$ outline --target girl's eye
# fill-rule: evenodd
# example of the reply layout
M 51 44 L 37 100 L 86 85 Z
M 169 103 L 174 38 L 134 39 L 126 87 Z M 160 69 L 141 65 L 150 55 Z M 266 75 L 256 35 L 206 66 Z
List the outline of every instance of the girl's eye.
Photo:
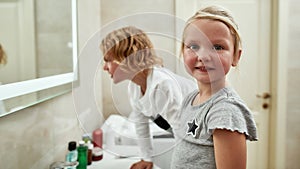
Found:
M 214 45 L 213 48 L 215 50 L 223 50 L 224 48 L 220 45 Z
M 191 45 L 187 46 L 188 48 L 194 51 L 196 51 L 200 49 L 200 46 L 198 45 Z

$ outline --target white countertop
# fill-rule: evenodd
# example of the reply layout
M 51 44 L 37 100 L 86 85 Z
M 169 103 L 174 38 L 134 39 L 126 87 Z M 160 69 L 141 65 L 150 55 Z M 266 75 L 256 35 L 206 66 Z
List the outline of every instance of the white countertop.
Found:
M 102 126 L 103 134 L 103 144 L 104 152 L 103 159 L 99 161 L 93 162 L 92 165 L 88 166 L 88 169 L 130 169 L 131 165 L 141 160 L 137 157 L 140 149 L 137 144 L 137 136 L 135 132 L 135 127 L 133 122 L 119 115 L 111 115 L 105 122 Z M 163 136 L 171 134 L 166 131 L 160 128 L 152 122 L 150 126 L 151 133 L 157 137 L 153 139 L 153 159 L 154 165 L 153 169 L 165 169 L 170 168 L 172 153 L 175 142 L 174 138 L 164 138 Z M 117 158 L 119 157 L 127 157 L 125 158 Z
M 98 161 L 93 161 L 92 164 L 87 167 L 87 169 L 130 169 L 130 166 L 134 163 L 139 161 L 139 159 L 137 158 L 131 157 L 133 158 L 118 158 L 115 156 L 109 153 L 104 151 L 103 158 L 102 160 Z M 153 169 L 160 169 L 160 168 L 154 165 Z

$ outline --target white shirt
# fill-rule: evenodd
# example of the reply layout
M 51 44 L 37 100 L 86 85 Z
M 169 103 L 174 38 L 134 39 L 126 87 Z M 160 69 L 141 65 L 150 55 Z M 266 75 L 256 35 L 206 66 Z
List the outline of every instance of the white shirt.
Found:
M 152 137 L 149 131 L 149 121 L 150 117 L 155 117 L 159 114 L 168 121 L 172 128 L 175 129 L 179 124 L 180 113 L 179 111 L 181 107 L 182 102 L 185 96 L 196 89 L 197 89 L 197 84 L 193 81 L 175 74 L 169 70 L 165 68 L 159 67 L 154 67 L 151 73 L 147 78 L 147 84 L 146 93 L 142 96 L 141 90 L 139 86 L 132 82 L 129 83 L 129 95 L 130 103 L 132 107 L 132 112 L 130 115 L 131 119 L 135 122 L 136 130 L 138 137 L 138 143 L 141 149 L 141 157 L 145 160 L 151 161 L 151 155 L 153 154 Z

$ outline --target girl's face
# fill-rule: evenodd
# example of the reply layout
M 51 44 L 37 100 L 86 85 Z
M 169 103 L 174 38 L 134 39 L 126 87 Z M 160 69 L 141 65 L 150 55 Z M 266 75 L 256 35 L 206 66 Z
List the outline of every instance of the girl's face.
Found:
M 207 84 L 222 81 L 220 82 L 225 82 L 225 75 L 229 72 L 231 65 L 237 65 L 241 52 L 239 52 L 238 56 L 234 56 L 234 40 L 228 27 L 223 23 L 219 21 L 208 19 L 201 19 L 191 23 L 185 30 L 185 35 L 183 53 L 184 60 L 185 66 L 189 74 L 191 74 L 199 83 Z

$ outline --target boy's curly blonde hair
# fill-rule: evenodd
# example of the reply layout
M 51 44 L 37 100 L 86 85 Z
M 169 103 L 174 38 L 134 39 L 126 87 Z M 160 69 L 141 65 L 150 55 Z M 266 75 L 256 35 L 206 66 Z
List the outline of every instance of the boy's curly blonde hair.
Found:
M 137 28 L 132 26 L 127 26 L 129 27 L 124 27 L 113 31 L 108 34 L 102 41 L 100 45 L 100 48 L 103 54 L 105 61 L 109 57 L 113 57 L 112 60 L 120 63 L 120 68 L 124 71 L 139 71 L 153 67 L 155 65 L 162 65 L 162 59 L 157 56 L 154 50 L 151 42 L 147 35 L 141 30 Z

